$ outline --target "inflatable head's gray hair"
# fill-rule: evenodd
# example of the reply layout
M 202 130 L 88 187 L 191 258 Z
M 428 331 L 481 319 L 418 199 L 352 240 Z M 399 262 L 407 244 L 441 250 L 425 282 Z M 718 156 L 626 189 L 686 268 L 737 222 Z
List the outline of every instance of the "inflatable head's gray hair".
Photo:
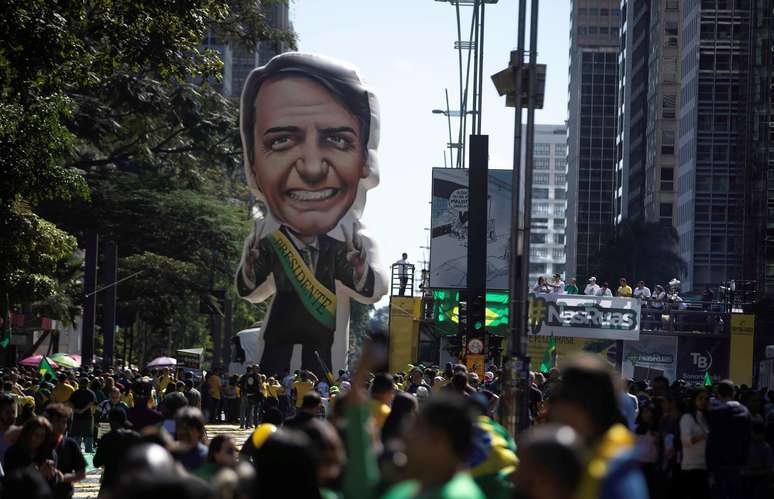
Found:
M 377 154 L 379 139 L 379 114 L 377 98 L 367 88 L 354 67 L 346 63 L 318 55 L 295 52 L 287 52 L 274 57 L 266 65 L 256 68 L 250 73 L 245 83 L 241 97 L 240 122 L 244 161 L 244 170 L 248 185 L 255 198 L 264 201 L 264 197 L 256 183 L 253 168 L 255 146 L 254 139 L 254 128 L 256 112 L 261 112 L 255 106 L 257 95 L 263 83 L 285 77 L 298 76 L 308 78 L 321 85 L 328 91 L 357 119 L 360 124 L 368 176 L 360 181 L 356 198 L 351 209 L 356 219 L 361 217 L 366 201 L 366 191 L 378 185 L 379 180 Z

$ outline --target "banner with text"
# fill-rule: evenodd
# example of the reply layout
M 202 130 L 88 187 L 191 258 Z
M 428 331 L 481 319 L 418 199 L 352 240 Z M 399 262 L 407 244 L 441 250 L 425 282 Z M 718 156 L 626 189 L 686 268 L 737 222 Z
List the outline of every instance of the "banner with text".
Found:
M 729 343 L 728 338 L 723 338 L 692 336 L 685 336 L 678 339 L 677 379 L 683 379 L 691 384 L 703 384 L 705 373 L 709 373 L 714 383 L 728 377 L 729 373 Z
M 658 376 L 665 376 L 671 381 L 675 381 L 677 368 L 677 337 L 673 336 L 642 334 L 637 342 L 625 342 L 623 355 L 622 376 L 639 380 L 651 380 Z
M 531 294 L 529 300 L 529 329 L 531 335 L 586 338 L 637 341 L 640 335 L 640 300 L 629 298 L 597 297 L 579 295 Z
M 559 337 L 554 339 L 556 340 L 556 359 L 557 367 L 561 367 L 564 362 L 576 355 L 580 353 L 598 355 L 608 362 L 611 366 L 615 365 L 616 357 L 615 353 L 616 341 L 605 339 L 594 339 L 570 337 Z M 542 336 L 531 336 L 528 337 L 528 354 L 531 359 L 532 370 L 537 370 L 543 357 L 549 341 L 550 337 Z

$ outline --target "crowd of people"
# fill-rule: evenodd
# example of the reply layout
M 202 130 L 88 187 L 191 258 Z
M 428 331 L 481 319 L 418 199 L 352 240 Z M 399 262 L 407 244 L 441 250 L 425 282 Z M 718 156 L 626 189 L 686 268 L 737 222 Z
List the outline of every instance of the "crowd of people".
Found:
M 578 285 L 576 278 L 571 278 L 566 283 L 562 278 L 561 274 L 556 273 L 549 279 L 543 276 L 539 276 L 536 283 L 532 286 L 532 291 L 537 294 L 582 295 L 590 296 L 636 298 L 650 306 L 657 306 L 667 304 L 680 304 L 684 301 L 679 294 L 681 282 L 675 278 L 665 285 L 657 284 L 652 291 L 643 280 L 638 280 L 633 289 L 626 277 L 620 277 L 617 288 L 613 289 L 606 280 L 598 284 L 596 276 L 589 277 L 586 286 L 581 290 Z M 711 302 L 714 296 L 710 289 L 706 289 L 702 296 L 702 301 Z
M 356 372 L 318 377 L 307 371 L 267 376 L 254 365 L 243 376 L 227 376 L 217 369 L 201 378 L 168 370 L 66 371 L 41 374 L 34 368 L 5 369 L 0 397 L 0 462 L 2 466 L 2 497 L 68 498 L 73 496 L 73 484 L 85 478 L 89 458 L 95 467 L 102 467 L 100 497 L 121 499 L 169 496 L 224 499 L 278 497 L 367 498 L 638 498 L 772 498 L 774 427 L 774 392 L 762 393 L 724 380 L 713 387 L 698 387 L 660 377 L 649 381 L 618 380 L 601 356 L 587 356 L 563 361 L 562 369 L 531 373 L 529 392 L 530 429 L 519 437 L 518 446 L 498 420 L 503 374 L 493 365 L 481 378 L 461 364 L 441 366 L 411 366 L 403 372 L 380 372 L 377 350 L 367 343 Z M 209 437 L 207 423 L 236 423 L 253 431 L 243 443 L 224 435 Z

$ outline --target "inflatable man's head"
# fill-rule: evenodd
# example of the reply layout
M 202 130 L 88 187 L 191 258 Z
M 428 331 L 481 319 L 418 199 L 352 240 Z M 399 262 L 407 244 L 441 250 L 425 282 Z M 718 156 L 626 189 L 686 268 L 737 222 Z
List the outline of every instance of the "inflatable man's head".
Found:
M 241 103 L 241 131 L 244 150 L 244 168 L 249 187 L 257 199 L 262 200 L 272 216 L 298 233 L 311 236 L 330 233 L 351 209 L 355 219 L 361 216 L 366 200 L 366 191 L 378 184 L 377 151 L 379 136 L 378 104 L 374 95 L 366 89 L 356 70 L 349 65 L 316 55 L 297 53 L 286 53 L 273 58 L 268 64 L 253 71 L 246 80 Z

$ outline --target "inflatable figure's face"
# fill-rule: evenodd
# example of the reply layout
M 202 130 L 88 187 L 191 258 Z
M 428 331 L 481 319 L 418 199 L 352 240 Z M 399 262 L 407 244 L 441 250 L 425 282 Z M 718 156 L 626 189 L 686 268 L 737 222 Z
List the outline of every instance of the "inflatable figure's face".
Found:
M 256 182 L 274 216 L 303 236 L 312 237 L 330 232 L 351 207 L 356 197 L 360 179 L 368 176 L 361 128 L 356 118 L 326 89 L 310 79 L 298 76 L 289 76 L 271 80 L 262 85 L 257 95 L 255 105 L 256 112 L 254 132 L 255 158 L 252 166 Z

